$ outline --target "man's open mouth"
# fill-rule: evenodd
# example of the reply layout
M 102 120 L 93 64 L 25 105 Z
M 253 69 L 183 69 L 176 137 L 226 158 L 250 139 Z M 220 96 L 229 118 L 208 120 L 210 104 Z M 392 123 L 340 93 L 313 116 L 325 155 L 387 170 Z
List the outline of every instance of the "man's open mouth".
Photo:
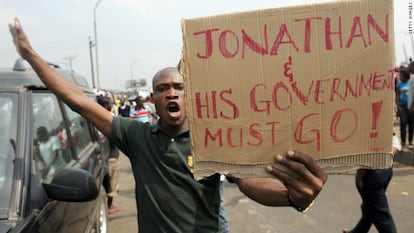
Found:
M 178 112 L 180 109 L 179 105 L 177 104 L 179 103 L 174 102 L 172 102 L 167 105 L 168 112 Z

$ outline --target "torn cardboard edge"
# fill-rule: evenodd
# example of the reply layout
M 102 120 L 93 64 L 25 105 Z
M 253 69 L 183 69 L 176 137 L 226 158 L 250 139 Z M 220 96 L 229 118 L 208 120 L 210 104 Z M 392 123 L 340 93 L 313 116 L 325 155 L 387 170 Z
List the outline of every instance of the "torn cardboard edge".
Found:
M 371 169 L 369 168 L 384 169 L 392 167 L 393 163 L 393 156 L 392 152 L 386 153 L 374 153 L 376 154 L 370 153 L 361 153 L 349 155 L 342 155 L 335 157 L 320 159 L 316 161 L 323 170 L 327 173 L 335 173 L 349 171 L 358 168 L 364 168 Z M 227 163 L 210 161 L 198 161 L 195 163 L 194 176 L 196 180 L 198 180 L 216 173 L 242 178 L 255 177 L 274 177 L 265 171 L 265 167 L 272 163 L 244 164 Z

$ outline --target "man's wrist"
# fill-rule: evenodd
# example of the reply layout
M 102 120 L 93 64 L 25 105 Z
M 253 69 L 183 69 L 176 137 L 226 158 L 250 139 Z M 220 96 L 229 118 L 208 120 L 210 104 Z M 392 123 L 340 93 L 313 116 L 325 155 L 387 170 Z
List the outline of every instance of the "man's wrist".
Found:
M 290 196 L 289 191 L 287 194 L 287 198 L 290 206 L 294 208 L 296 210 L 300 212 L 304 212 L 303 213 L 308 211 L 312 206 L 314 204 L 314 200 L 311 201 L 309 205 L 305 207 L 301 207 L 295 204 L 292 200 Z

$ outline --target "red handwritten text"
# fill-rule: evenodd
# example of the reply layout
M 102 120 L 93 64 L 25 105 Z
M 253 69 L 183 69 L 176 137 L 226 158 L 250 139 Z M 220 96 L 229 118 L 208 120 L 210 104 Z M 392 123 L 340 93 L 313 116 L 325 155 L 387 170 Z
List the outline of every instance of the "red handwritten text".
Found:
M 264 24 L 260 37 L 263 38 L 263 42 L 259 42 L 252 37 L 250 32 L 243 28 L 239 31 L 223 28 L 212 28 L 192 33 L 195 37 L 199 37 L 205 47 L 200 51 L 196 52 L 196 56 L 201 59 L 208 59 L 214 56 L 221 56 L 222 58 L 229 59 L 239 56 L 243 59 L 246 55 L 246 50 L 249 49 L 253 52 L 260 55 L 276 56 L 282 46 L 287 46 L 291 51 L 309 53 L 312 51 L 311 42 L 312 38 L 324 38 L 325 49 L 328 50 L 347 48 L 351 48 L 356 44 L 360 44 L 365 48 L 369 46 L 373 43 L 373 33 L 376 33 L 379 38 L 386 43 L 389 43 L 389 15 L 385 14 L 385 25 L 380 26 L 372 15 L 368 14 L 366 17 L 356 16 L 352 18 L 351 27 L 345 31 L 343 27 L 344 24 L 341 15 L 335 18 L 329 17 L 311 17 L 294 19 L 291 24 L 281 23 L 278 28 L 273 28 L 270 30 L 268 24 Z M 303 34 L 299 35 L 293 35 L 290 30 L 289 26 L 297 28 L 301 23 L 303 26 Z M 323 36 L 317 35 L 315 28 L 323 27 L 325 32 Z M 276 33 L 268 34 L 271 30 L 276 30 Z M 254 32 L 258 31 L 255 27 Z M 346 42 L 344 47 L 343 41 Z
M 277 131 L 277 126 L 281 123 L 276 121 L 274 122 L 258 123 L 256 122 L 252 123 L 246 127 L 241 127 L 237 128 L 233 127 L 224 128 L 220 128 L 214 131 L 209 128 L 205 128 L 204 137 L 204 147 L 207 148 L 210 144 L 214 144 L 220 147 L 243 148 L 241 147 L 259 147 L 265 144 L 268 144 L 272 146 L 277 146 L 277 136 L 284 138 L 287 135 L 281 134 Z M 335 143 L 341 143 L 352 137 L 356 132 L 359 123 L 357 114 L 352 109 L 346 108 L 348 109 L 340 109 L 333 114 L 330 120 L 331 130 L 329 135 L 326 135 Z M 294 141 L 299 144 L 314 144 L 317 151 L 320 151 L 321 147 L 322 135 L 319 128 L 310 128 L 305 126 L 310 119 L 320 117 L 320 114 L 315 112 L 304 115 L 297 123 L 293 137 Z M 348 132 L 340 134 L 337 128 L 339 124 L 344 121 L 350 126 Z M 354 117 L 353 122 L 346 118 L 350 115 Z M 266 127 L 266 131 L 262 129 Z M 269 126 L 271 129 L 267 130 Z

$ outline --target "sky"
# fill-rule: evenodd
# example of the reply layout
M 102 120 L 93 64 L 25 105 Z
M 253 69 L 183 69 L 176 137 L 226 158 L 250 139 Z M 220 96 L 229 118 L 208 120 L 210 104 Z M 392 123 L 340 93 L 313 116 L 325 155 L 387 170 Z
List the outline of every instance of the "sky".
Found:
M 105 89 L 111 89 L 124 90 L 126 81 L 130 79 L 146 79 L 149 86 L 153 75 L 162 68 L 177 65 L 181 56 L 182 42 L 181 19 L 186 18 L 191 18 L 267 8 L 272 8 L 321 2 L 326 2 L 326 0 L 207 0 L 202 1 L 192 0 L 101 0 L 98 4 L 98 0 L 0 0 L 0 67 L 11 67 L 19 56 L 14 47 L 7 25 L 12 22 L 16 16 L 20 20 L 33 48 L 46 60 L 59 65 L 66 70 L 72 68 L 75 72 L 84 76 L 92 86 L 92 77 L 90 41 L 95 41 L 95 27 L 96 31 L 98 54 L 99 80 L 96 72 L 95 50 L 92 51 L 95 80 L 95 86 Z M 410 8 L 414 0 L 394 0 L 394 17 L 395 64 L 399 65 L 410 57 L 414 57 L 414 44 L 409 29 Z

